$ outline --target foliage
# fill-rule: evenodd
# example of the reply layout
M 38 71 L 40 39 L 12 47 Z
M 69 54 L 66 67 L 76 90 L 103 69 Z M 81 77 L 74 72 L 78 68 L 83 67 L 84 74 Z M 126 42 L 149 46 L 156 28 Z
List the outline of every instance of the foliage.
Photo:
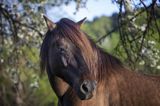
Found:
M 103 17 L 96 18 L 91 22 L 87 22 L 83 25 L 82 29 L 95 41 L 99 38 L 100 38 L 112 29 L 113 27 L 111 19 L 111 17 L 101 16 Z M 114 33 L 113 33 L 106 37 L 103 41 L 104 42 L 102 42 L 98 45 L 107 51 L 107 52 L 112 53 L 115 48 L 117 45 L 119 41 L 119 37 L 118 39 L 119 36 L 117 32 L 116 32 Z
M 57 104 L 57 99 L 50 86 L 48 82 L 47 76 L 40 78 L 41 73 L 39 67 L 39 51 L 43 36 L 47 29 L 43 20 L 40 13 L 45 13 L 47 7 L 59 6 L 64 4 L 68 5 L 71 2 L 76 2 L 77 8 L 85 6 L 86 1 L 80 0 L 82 1 L 72 0 L 34 0 L 2 0 L 0 3 L 0 69 L 1 73 L 0 78 L 0 106 L 12 106 L 10 105 L 18 106 L 27 106 L 31 105 L 36 106 L 44 106 L 50 105 Z
M 160 23 L 160 19 L 157 17 L 158 15 L 156 11 L 159 10 L 159 5 L 157 1 L 155 0 L 153 0 L 150 4 L 146 5 L 148 4 L 144 1 L 140 1 L 139 3 L 140 4 L 136 6 L 135 10 L 130 8 L 125 10 L 125 13 L 121 12 L 121 7 L 120 10 L 118 22 L 120 27 L 119 26 L 119 30 L 121 45 L 119 46 L 121 49 L 123 48 L 127 56 L 126 61 L 130 67 L 131 66 L 134 69 L 140 69 L 144 70 L 148 73 L 158 73 L 160 64 L 159 61 L 159 49 L 160 45 L 159 41 L 160 37 L 160 32 L 159 27 Z M 125 3 L 121 2 L 120 1 L 120 6 L 124 4 L 125 6 Z M 148 71 L 150 70 L 155 70 L 153 71 Z M 129 6 L 131 7 L 132 6 L 128 5 Z
M 159 1 L 155 0 L 149 2 L 144 0 L 145 1 L 136 1 L 138 2 L 127 0 L 113 0 L 113 2 L 116 2 L 119 6 L 119 13 L 117 14 L 113 14 L 112 19 L 113 17 L 114 23 L 111 25 L 113 25 L 112 30 L 108 32 L 106 30 L 106 34 L 97 40 L 98 44 L 99 43 L 103 42 L 105 38 L 112 34 L 116 32 L 118 32 L 120 40 L 119 44 L 118 45 L 115 50 L 115 55 L 121 58 L 126 64 L 133 69 L 138 70 L 146 70 L 143 72 L 148 73 L 156 74 L 159 73 L 159 69 L 160 65 L 159 60 L 159 47 L 160 31 L 159 27 L 160 23 L 159 14 Z

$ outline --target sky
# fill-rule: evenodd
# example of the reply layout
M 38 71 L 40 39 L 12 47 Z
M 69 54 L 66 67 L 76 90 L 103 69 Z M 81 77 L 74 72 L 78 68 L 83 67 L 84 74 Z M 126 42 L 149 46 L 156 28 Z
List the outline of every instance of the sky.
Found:
M 57 21 L 61 18 L 66 17 L 64 18 L 69 18 L 75 21 L 78 21 L 84 18 L 84 17 L 88 17 L 87 18 L 88 21 L 92 21 L 94 18 L 95 17 L 99 17 L 103 15 L 107 16 L 111 16 L 113 12 L 118 12 L 118 7 L 115 2 L 114 4 L 110 1 L 112 0 L 88 0 L 86 6 L 86 8 L 80 8 L 78 12 L 77 13 L 76 10 L 76 4 L 73 2 L 66 6 L 67 5 L 63 5 L 57 8 L 57 7 L 48 8 L 47 11 L 47 16 L 49 16 L 52 20 Z M 75 13 L 76 11 L 76 14 L 73 13 Z

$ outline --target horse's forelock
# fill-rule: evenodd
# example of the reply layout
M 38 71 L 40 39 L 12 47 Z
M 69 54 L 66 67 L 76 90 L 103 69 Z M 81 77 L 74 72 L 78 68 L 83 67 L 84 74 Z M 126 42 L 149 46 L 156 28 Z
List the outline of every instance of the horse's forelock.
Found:
M 57 28 L 59 31 L 60 35 L 61 35 L 66 38 L 70 40 L 75 46 L 79 48 L 82 53 L 83 57 L 84 57 L 85 61 L 87 64 L 90 72 L 94 74 L 96 77 L 96 66 L 94 62 L 96 62 L 96 60 L 97 56 L 95 51 L 94 53 L 94 47 L 93 49 L 89 39 L 88 38 L 85 33 L 82 32 L 84 31 L 81 31 L 77 24 L 74 22 L 68 19 L 64 19 L 60 20 L 57 24 Z

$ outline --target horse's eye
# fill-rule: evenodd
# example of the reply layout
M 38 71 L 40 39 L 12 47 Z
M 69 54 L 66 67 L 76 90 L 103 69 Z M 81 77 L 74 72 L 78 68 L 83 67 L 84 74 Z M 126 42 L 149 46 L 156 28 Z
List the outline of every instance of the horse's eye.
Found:
M 60 53 L 65 53 L 65 49 L 60 47 L 59 49 Z
M 67 53 L 65 49 L 61 47 L 59 47 L 58 50 L 61 56 L 61 60 L 64 66 L 67 67 L 68 63 L 68 57 Z
M 63 56 L 61 56 L 61 60 L 64 66 L 67 67 L 68 63 L 67 59 Z

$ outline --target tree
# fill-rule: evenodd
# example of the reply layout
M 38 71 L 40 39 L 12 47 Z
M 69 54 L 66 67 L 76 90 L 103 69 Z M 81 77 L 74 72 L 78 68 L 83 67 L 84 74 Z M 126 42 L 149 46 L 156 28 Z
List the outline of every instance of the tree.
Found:
M 142 69 L 147 71 L 150 73 L 157 73 L 159 69 L 160 65 L 159 56 L 159 48 L 160 46 L 159 42 L 160 36 L 160 31 L 159 26 L 160 25 L 159 12 L 158 14 L 160 4 L 157 0 L 153 0 L 150 2 L 139 0 L 140 1 L 120 0 L 113 0 L 113 2 L 117 3 L 119 6 L 119 11 L 117 19 L 117 25 L 115 25 L 115 28 L 97 40 L 97 42 L 99 42 L 112 33 L 118 31 L 118 32 L 120 36 L 120 42 L 116 50 L 116 55 L 122 58 L 131 68 L 136 69 Z M 149 72 L 149 70 L 155 70 L 157 71 L 153 71 Z
M 4 0 L 0 1 L 0 69 L 1 73 L 0 78 L 0 95 L 0 105 L 5 106 L 15 105 L 16 106 L 27 106 L 31 104 L 36 106 L 39 105 L 46 105 L 43 99 L 45 99 L 48 104 L 47 100 L 48 101 L 50 101 L 50 94 L 54 95 L 48 92 L 51 92 L 46 88 L 41 88 L 45 85 L 46 86 L 50 86 L 46 84 L 46 82 L 41 84 L 39 81 L 39 62 L 38 60 L 39 56 L 39 48 L 43 38 L 44 33 L 47 29 L 46 30 L 45 24 L 41 16 L 41 13 L 45 13 L 45 7 L 50 6 L 57 6 L 57 7 L 63 4 L 67 4 L 71 2 L 70 0 L 62 0 L 60 1 L 56 0 L 52 0 L 51 2 L 43 0 Z M 80 5 L 84 3 L 86 1 L 78 1 L 74 0 L 76 1 L 72 1 L 77 3 L 77 10 Z M 39 89 L 46 89 L 48 90 L 43 91 L 44 93 L 40 92 Z M 47 97 L 43 96 L 47 94 Z M 46 78 L 42 78 L 43 80 Z M 41 85 L 40 87 L 38 86 Z M 37 95 L 42 95 L 40 96 Z

